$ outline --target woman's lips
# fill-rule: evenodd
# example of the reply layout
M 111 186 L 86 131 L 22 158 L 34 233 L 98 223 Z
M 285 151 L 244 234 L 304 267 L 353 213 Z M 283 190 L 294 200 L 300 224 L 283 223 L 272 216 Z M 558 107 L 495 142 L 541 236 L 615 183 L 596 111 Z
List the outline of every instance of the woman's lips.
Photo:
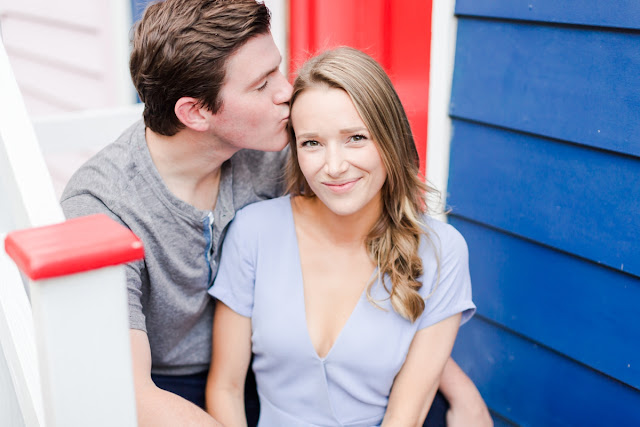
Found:
M 345 180 L 338 182 L 322 182 L 326 187 L 333 192 L 339 194 L 347 192 L 353 188 L 359 179 L 359 178 L 349 180 Z

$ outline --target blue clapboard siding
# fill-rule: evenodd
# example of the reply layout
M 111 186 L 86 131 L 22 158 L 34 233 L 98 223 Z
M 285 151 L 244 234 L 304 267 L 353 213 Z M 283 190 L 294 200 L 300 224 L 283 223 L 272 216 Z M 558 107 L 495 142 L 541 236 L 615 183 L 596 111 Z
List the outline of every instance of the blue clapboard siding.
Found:
M 513 334 L 477 316 L 461 328 L 454 351 L 453 357 L 475 382 L 483 396 L 494 411 L 522 426 L 566 427 L 571 426 L 640 426 L 640 395 L 638 391 L 615 380 L 593 371 L 589 368 L 558 355 L 550 350 Z
M 634 155 L 640 154 L 640 33 L 596 30 L 583 28 L 551 26 L 489 20 L 459 19 L 451 109 L 453 116 L 520 130 L 536 134 Z
M 510 422 L 524 426 L 640 426 L 640 327 L 634 317 L 640 302 L 640 30 L 640 1 L 597 2 L 593 1 L 509 0 L 476 1 L 457 0 L 456 11 L 459 17 L 450 113 L 453 117 L 448 198 L 452 211 L 449 221 L 461 231 L 469 243 L 471 276 L 479 315 L 461 329 L 454 350 L 454 357 L 478 385 L 498 423 Z
M 152 0 L 131 0 L 132 20 L 133 24 L 134 23 L 141 19 L 143 13 L 146 7 Z
M 640 327 L 629 327 L 637 323 L 637 311 L 640 300 L 640 280 L 633 277 L 511 235 L 456 217 L 450 217 L 450 222 L 465 236 L 469 249 L 469 259 L 473 280 L 473 297 L 483 316 L 535 341 L 540 342 L 571 358 L 640 389 L 640 351 L 632 343 L 640 343 Z
M 636 29 L 640 28 L 640 2 L 636 0 L 573 0 L 569 1 L 555 0 L 521 0 L 499 1 L 456 0 L 456 13 L 460 15 L 472 15 L 499 18 L 549 22 Z
M 501 415 L 496 413 L 497 412 L 492 412 L 491 414 L 494 421 L 494 427 L 513 427 L 518 425 L 516 424 L 515 424 L 511 422 L 507 419 L 502 417 Z
M 528 238 L 635 275 L 640 277 L 640 159 L 591 149 L 482 125 L 454 120 L 449 183 L 451 195 L 448 200 L 455 214 L 483 222 Z

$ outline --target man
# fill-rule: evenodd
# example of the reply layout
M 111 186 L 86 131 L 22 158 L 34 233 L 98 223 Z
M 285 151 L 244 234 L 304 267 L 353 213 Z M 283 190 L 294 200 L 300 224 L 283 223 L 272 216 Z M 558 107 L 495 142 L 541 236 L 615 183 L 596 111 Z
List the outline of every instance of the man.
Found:
M 130 65 L 133 82 L 145 106 L 144 119 L 127 130 L 113 143 L 87 162 L 71 179 L 62 196 L 62 205 L 67 218 L 103 212 L 130 229 L 145 243 L 145 260 L 127 265 L 126 274 L 129 297 L 130 327 L 138 418 L 140 426 L 183 425 L 219 425 L 203 410 L 205 381 L 210 360 L 213 304 L 206 292 L 217 272 L 221 245 L 228 225 L 237 210 L 249 203 L 281 195 L 285 153 L 281 152 L 287 141 L 286 127 L 291 86 L 279 70 L 281 58 L 269 31 L 269 12 L 265 6 L 252 0 L 167 0 L 149 6 L 135 29 Z M 463 373 L 454 371 L 451 390 L 478 393 Z M 466 387 L 457 387 L 462 380 Z

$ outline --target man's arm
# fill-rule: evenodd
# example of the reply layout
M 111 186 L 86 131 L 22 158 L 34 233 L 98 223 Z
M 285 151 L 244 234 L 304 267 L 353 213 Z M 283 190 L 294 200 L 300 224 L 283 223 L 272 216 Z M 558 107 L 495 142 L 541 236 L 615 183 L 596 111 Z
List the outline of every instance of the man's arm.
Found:
M 418 331 L 412 341 L 403 366 L 396 376 L 389 397 L 387 409 L 381 427 L 414 426 L 422 426 L 437 390 L 442 372 L 452 349 L 460 322 L 461 314 L 459 313 Z
M 142 427 L 149 426 L 157 427 L 168 426 L 215 426 L 222 427 L 222 425 L 197 406 L 179 396 L 156 387 L 151 378 L 151 355 L 149 341 L 146 333 L 140 330 L 130 329 L 130 335 L 132 352 L 133 372 L 137 411 L 138 425 Z
M 446 420 L 448 427 L 466 427 L 470 426 L 479 427 L 493 427 L 493 421 L 490 415 L 487 407 L 479 392 L 472 381 L 461 369 L 450 356 L 441 375 L 440 386 L 440 390 L 449 402 L 451 408 L 447 411 Z

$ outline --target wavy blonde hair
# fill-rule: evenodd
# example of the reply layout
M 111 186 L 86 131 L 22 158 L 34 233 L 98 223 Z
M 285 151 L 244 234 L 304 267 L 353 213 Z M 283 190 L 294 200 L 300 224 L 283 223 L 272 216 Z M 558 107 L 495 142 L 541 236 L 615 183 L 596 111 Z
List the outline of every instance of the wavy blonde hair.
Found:
M 435 190 L 422 181 L 419 171 L 419 158 L 406 114 L 399 98 L 388 76 L 379 64 L 367 54 L 353 48 L 341 47 L 323 53 L 307 61 L 299 71 L 295 79 L 291 106 L 302 92 L 311 87 L 325 86 L 344 90 L 349 96 L 376 144 L 387 173 L 387 178 L 382 189 L 383 210 L 380 217 L 370 230 L 365 240 L 365 244 L 371 258 L 377 264 L 380 277 L 389 276 L 391 289 L 382 281 L 390 296 L 391 304 L 395 311 L 408 320 L 415 321 L 424 311 L 425 301 L 418 291 L 423 285 L 417 280 L 423 273 L 422 261 L 418 252 L 421 236 L 426 234 L 421 218 L 427 211 L 427 195 L 435 194 Z M 316 197 L 299 168 L 293 127 L 289 125 L 291 156 L 287 170 L 288 192 L 295 196 Z M 373 281 L 368 285 L 367 294 L 370 301 L 376 304 L 370 293 Z

